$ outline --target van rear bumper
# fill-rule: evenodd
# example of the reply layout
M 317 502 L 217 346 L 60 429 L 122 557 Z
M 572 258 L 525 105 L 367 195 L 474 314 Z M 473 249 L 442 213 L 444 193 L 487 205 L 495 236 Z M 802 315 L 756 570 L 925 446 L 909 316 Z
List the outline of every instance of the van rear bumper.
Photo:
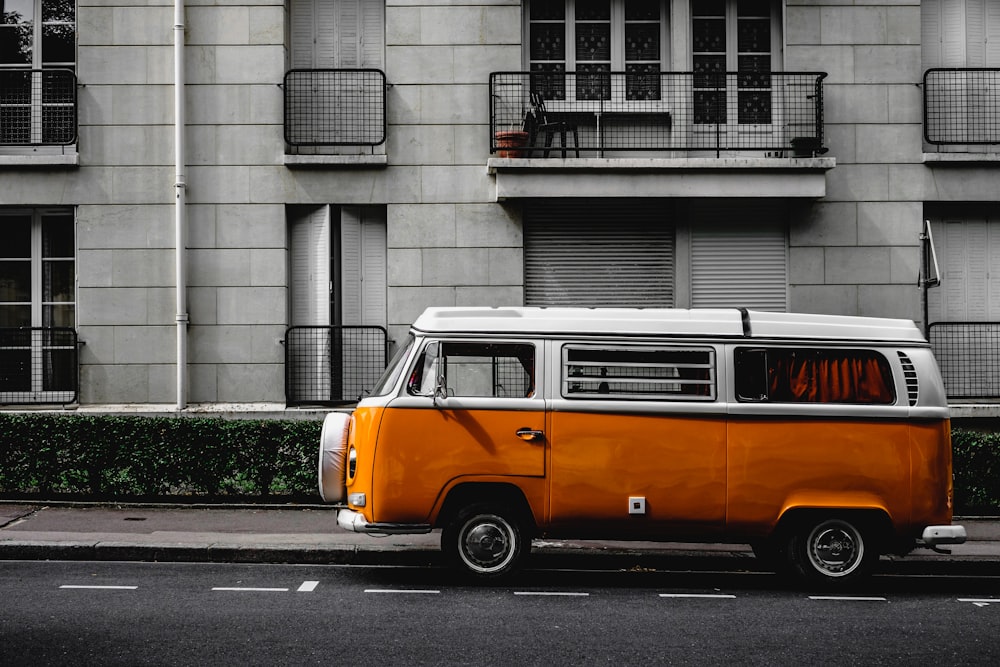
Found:
M 432 532 L 432 525 L 426 524 L 369 523 L 362 513 L 347 509 L 340 509 L 337 514 L 337 521 L 339 526 L 344 529 L 353 532 L 375 535 L 416 534 L 424 534 Z
M 967 536 L 966 529 L 960 525 L 941 525 L 937 526 L 927 526 L 923 531 L 921 540 L 924 546 L 932 547 L 942 545 L 962 544 L 966 542 Z

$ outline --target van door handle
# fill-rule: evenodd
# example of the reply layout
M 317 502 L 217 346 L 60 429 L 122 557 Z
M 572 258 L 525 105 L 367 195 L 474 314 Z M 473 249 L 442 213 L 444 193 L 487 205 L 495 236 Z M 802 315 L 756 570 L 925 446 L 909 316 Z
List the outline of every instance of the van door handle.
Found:
M 532 441 L 540 440 L 544 438 L 544 432 L 540 430 L 536 430 L 525 427 L 516 431 L 516 435 L 523 440 L 531 442 Z

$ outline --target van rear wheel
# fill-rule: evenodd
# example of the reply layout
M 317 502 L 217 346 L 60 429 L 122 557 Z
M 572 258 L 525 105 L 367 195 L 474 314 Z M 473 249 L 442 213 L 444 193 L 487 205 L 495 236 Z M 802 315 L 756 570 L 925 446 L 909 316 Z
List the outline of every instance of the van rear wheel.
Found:
M 788 541 L 787 556 L 792 573 L 809 583 L 826 588 L 840 588 L 853 584 L 870 574 L 879 555 L 878 551 L 865 525 L 856 520 L 839 517 L 827 517 L 804 522 L 792 531 Z
M 488 504 L 476 504 L 461 510 L 442 532 L 442 549 L 451 564 L 477 579 L 499 579 L 509 576 L 518 569 L 530 548 L 521 522 L 513 511 L 503 506 Z

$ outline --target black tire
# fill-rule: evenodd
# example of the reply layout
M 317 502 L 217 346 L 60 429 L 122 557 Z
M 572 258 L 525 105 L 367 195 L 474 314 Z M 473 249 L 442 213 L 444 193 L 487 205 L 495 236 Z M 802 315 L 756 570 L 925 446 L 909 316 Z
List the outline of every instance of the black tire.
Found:
M 879 557 L 879 552 L 865 524 L 852 518 L 829 516 L 801 523 L 791 533 L 787 543 L 787 559 L 792 574 L 809 584 L 828 589 L 838 589 L 851 586 L 869 575 Z
M 518 570 L 530 549 L 530 539 L 518 514 L 505 506 L 490 504 L 476 504 L 463 509 L 442 530 L 442 549 L 451 565 L 477 580 L 495 580 L 507 577 Z

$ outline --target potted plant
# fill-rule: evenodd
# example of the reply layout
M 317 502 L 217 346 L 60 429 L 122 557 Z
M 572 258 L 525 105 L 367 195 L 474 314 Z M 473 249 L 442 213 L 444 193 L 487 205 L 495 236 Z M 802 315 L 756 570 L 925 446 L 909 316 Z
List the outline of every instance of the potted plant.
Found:
M 497 149 L 498 156 L 504 158 L 518 158 L 524 156 L 524 148 L 528 145 L 529 134 L 523 127 L 523 114 L 513 107 L 507 98 L 494 94 L 495 98 L 499 104 L 502 113 L 497 117 L 508 120 L 507 129 L 497 129 L 494 134 L 494 144 Z

